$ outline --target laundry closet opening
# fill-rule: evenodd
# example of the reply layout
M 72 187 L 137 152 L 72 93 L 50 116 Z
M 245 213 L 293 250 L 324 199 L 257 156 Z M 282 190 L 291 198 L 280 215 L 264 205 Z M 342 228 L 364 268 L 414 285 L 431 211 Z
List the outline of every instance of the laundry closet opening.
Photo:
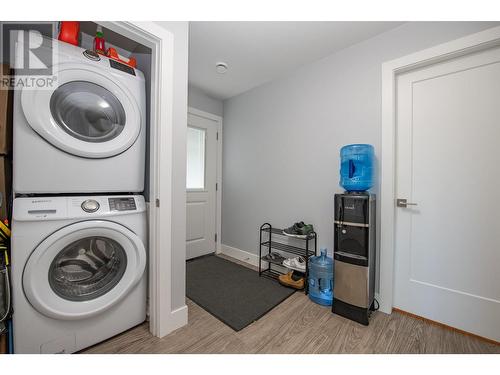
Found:
M 149 239 L 148 216 L 150 196 L 150 133 L 152 49 L 94 22 L 53 22 L 41 36 L 32 31 L 19 31 L 15 39 L 15 55 L 4 63 L 16 68 L 11 74 L 20 78 L 19 60 L 34 39 L 42 40 L 40 49 L 43 56 L 51 56 L 51 67 L 56 84 L 51 87 L 13 89 L 12 120 L 12 184 L 13 190 L 8 200 L 6 216 L 12 224 L 12 254 L 13 350 L 17 353 L 72 353 L 88 347 L 145 322 L 148 309 L 148 245 Z

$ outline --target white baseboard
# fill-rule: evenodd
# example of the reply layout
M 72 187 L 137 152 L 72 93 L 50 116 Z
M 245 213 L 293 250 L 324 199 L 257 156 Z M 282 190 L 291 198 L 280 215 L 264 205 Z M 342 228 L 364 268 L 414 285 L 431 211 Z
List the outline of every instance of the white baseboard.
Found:
M 170 318 L 168 324 L 167 331 L 164 335 L 160 336 L 162 337 L 188 324 L 188 309 L 187 305 L 185 305 L 181 307 L 172 311 L 170 315 Z
M 172 319 L 172 325 L 178 328 L 182 327 L 188 323 L 188 309 L 187 305 L 185 305 L 181 307 L 172 311 L 171 313 Z
M 379 311 L 389 315 L 392 314 L 392 306 L 390 309 L 384 308 L 384 306 L 381 300 L 381 296 L 380 296 L 379 292 L 375 292 L 374 297 L 377 301 L 379 305 Z
M 260 266 L 259 265 L 259 259 L 258 255 L 236 248 L 227 245 L 221 244 L 221 253 L 256 267 Z M 267 263 L 264 265 L 267 266 Z

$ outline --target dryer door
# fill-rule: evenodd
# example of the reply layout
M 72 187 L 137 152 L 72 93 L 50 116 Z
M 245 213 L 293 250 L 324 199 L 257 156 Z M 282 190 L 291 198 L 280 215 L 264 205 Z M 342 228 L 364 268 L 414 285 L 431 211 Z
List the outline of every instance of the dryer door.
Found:
M 144 274 L 146 262 L 146 253 L 143 243 L 133 232 L 121 225 L 109 221 L 93 220 L 72 224 L 57 231 L 40 243 L 30 256 L 23 273 L 23 286 L 25 294 L 32 306 L 41 313 L 52 318 L 67 320 L 87 318 L 101 313 L 121 301 L 137 284 Z
M 53 67 L 57 78 L 57 87 L 37 89 L 30 88 L 21 90 L 21 105 L 26 118 L 33 130 L 54 146 L 66 152 L 80 157 L 93 158 L 102 158 L 111 157 L 123 152 L 133 145 L 141 130 L 141 113 L 137 101 L 127 87 L 120 85 L 114 80 L 95 67 L 84 64 L 63 64 Z

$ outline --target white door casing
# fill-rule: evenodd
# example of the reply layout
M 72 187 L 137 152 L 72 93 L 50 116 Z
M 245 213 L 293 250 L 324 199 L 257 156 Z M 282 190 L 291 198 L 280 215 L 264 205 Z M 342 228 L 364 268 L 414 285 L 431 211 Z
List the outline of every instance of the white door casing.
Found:
M 189 259 L 208 254 L 213 253 L 217 250 L 216 242 L 217 224 L 217 193 L 216 189 L 217 179 L 217 169 L 218 139 L 219 122 L 213 118 L 209 118 L 201 113 L 191 110 L 188 114 L 188 141 L 187 154 L 188 152 L 186 219 L 186 258 Z
M 172 281 L 173 242 L 177 241 L 178 232 L 184 241 L 184 231 L 179 229 L 179 225 L 184 226 L 186 221 L 177 224 L 177 232 L 173 233 L 172 226 L 177 217 L 173 209 L 175 196 L 172 192 L 179 183 L 173 179 L 174 164 L 177 168 L 185 168 L 184 153 L 182 155 L 182 167 L 179 163 L 179 155 L 172 152 L 173 145 L 180 140 L 184 142 L 182 131 L 185 129 L 185 121 L 179 122 L 174 121 L 174 89 L 175 85 L 174 74 L 174 33 L 154 22 L 142 21 L 138 22 L 98 22 L 103 26 L 151 48 L 151 85 L 150 98 L 151 102 L 150 115 L 150 204 L 148 204 L 149 250 L 149 330 L 155 336 L 162 337 L 187 323 L 187 306 L 173 307 L 172 302 L 173 287 L 179 284 Z M 174 125 L 177 130 L 174 138 L 173 133 Z M 177 246 L 175 251 L 182 251 Z

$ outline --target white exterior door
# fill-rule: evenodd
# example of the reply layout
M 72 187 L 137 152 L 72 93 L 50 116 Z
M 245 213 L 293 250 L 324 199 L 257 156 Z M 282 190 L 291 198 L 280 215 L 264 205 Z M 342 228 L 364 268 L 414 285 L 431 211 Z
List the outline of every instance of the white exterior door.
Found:
M 397 77 L 397 128 L 396 197 L 418 204 L 396 208 L 394 307 L 481 336 L 500 341 L 500 126 L 500 48 L 495 48 L 404 73 Z
M 216 248 L 216 191 L 217 169 L 217 133 L 218 122 L 213 120 L 189 113 L 188 118 L 187 143 L 187 213 L 186 217 L 187 221 L 186 235 L 187 239 L 186 249 L 187 259 L 193 258 L 215 252 Z

